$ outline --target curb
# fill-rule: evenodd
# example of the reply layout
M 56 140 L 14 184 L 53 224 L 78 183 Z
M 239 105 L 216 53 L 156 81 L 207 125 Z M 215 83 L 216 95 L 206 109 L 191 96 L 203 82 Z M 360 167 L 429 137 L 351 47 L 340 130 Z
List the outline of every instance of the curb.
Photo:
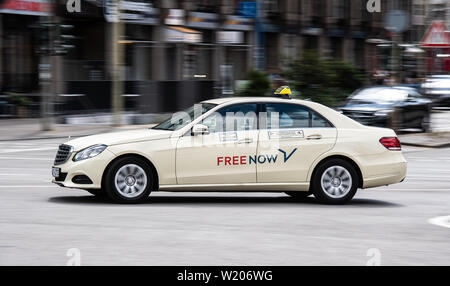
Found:
M 448 148 L 450 147 L 450 143 L 439 144 L 435 145 L 431 145 L 416 143 L 401 142 L 401 145 L 417 147 L 430 148 L 438 149 L 441 148 Z

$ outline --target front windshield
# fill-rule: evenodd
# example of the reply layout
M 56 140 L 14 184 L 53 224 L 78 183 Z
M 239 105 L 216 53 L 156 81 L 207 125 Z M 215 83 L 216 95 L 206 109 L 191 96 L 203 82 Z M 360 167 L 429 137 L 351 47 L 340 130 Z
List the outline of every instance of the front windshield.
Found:
M 153 127 L 153 129 L 167 130 L 174 131 L 179 129 L 185 126 L 200 116 L 217 106 L 214 104 L 205 103 L 201 104 L 197 104 L 183 111 L 174 113 L 170 118 Z
M 404 89 L 398 88 L 369 88 L 361 90 L 352 96 L 350 101 L 354 103 L 363 103 L 384 102 L 393 102 L 402 101 L 406 99 L 408 95 L 408 91 Z

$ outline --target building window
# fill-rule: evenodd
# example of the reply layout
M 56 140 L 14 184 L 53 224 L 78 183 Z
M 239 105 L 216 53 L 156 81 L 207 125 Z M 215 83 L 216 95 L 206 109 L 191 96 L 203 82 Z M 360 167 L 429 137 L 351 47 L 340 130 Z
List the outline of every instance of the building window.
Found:
M 344 18 L 345 14 L 345 4 L 344 0 L 333 0 L 332 3 L 333 3 L 332 8 L 332 17 L 337 19 L 341 19 Z

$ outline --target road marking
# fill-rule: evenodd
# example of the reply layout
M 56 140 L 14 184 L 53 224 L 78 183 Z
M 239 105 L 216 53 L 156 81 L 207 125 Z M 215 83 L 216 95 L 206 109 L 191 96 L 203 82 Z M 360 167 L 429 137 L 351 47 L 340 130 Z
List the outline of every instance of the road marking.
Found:
M 49 158 L 40 158 L 24 157 L 0 157 L 0 159 L 12 159 L 17 160 L 15 159 L 20 160 L 38 160 L 49 161 L 53 161 L 53 159 Z
M 449 191 L 449 189 L 447 188 L 418 188 L 414 189 L 410 188 L 398 189 L 400 188 L 394 189 L 380 189 L 376 188 L 372 189 L 372 188 L 370 189 L 363 189 L 363 191 L 369 191 L 367 190 L 374 191 L 426 191 Z
M 4 151 L 0 151 L 0 154 L 10 153 L 25 152 L 39 151 L 50 150 L 55 150 L 55 148 L 53 147 L 43 147 L 45 148 L 40 148 L 22 149 L 8 149 Z
M 450 216 L 440 216 L 438 217 L 432 218 L 427 221 L 431 224 L 432 224 L 443 227 L 448 228 L 450 228 Z
M 0 188 L 41 188 L 56 187 L 56 185 L 48 184 L 50 185 L 13 185 L 7 186 L 1 185 Z
M 14 170 L 22 170 L 25 168 L 13 167 L 0 167 L 0 170 L 5 170 L 9 171 Z M 27 168 L 27 170 L 43 170 L 43 168 Z
M 438 176 L 434 175 L 408 175 L 407 174 L 406 179 L 412 178 L 427 179 L 441 179 L 441 181 L 444 180 L 444 176 L 443 178 L 442 175 L 436 175 Z
M 42 175 L 37 174 L 33 174 L 17 173 L 0 173 L 0 176 L 26 176 L 27 178 L 34 177 L 42 177 Z
M 433 173 L 440 172 L 450 172 L 450 170 L 444 169 L 432 169 L 426 168 L 428 169 L 423 169 L 423 167 L 419 168 L 415 167 L 417 168 L 410 167 L 408 171 L 420 172 L 420 174 L 427 172 Z

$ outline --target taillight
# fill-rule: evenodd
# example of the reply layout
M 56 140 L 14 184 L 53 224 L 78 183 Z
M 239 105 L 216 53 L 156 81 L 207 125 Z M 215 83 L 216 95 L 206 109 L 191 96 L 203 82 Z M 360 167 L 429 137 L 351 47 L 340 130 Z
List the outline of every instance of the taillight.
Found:
M 401 150 L 401 145 L 399 139 L 396 137 L 384 137 L 379 140 L 379 141 L 381 144 L 389 150 L 393 151 L 397 151 Z

